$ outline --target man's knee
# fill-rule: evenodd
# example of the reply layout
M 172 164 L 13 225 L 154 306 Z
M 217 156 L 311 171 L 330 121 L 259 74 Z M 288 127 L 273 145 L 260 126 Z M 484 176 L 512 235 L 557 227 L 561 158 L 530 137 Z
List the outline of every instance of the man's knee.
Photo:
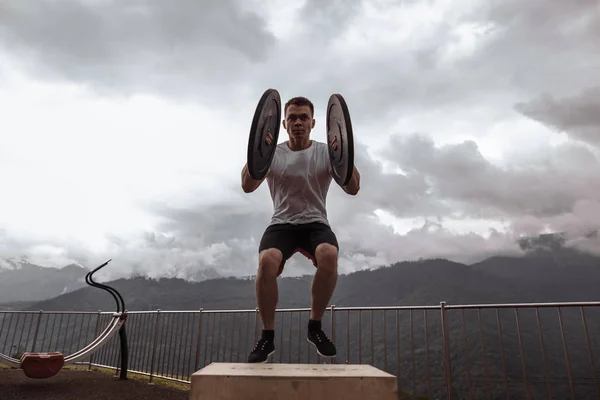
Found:
M 317 263 L 317 267 L 333 271 L 337 270 L 338 253 L 338 249 L 334 245 L 327 243 L 322 243 L 317 246 L 315 252 L 315 256 Z
M 261 276 L 265 278 L 276 278 L 279 274 L 280 269 L 283 257 L 281 251 L 277 249 L 272 248 L 261 251 L 259 255 L 258 271 Z

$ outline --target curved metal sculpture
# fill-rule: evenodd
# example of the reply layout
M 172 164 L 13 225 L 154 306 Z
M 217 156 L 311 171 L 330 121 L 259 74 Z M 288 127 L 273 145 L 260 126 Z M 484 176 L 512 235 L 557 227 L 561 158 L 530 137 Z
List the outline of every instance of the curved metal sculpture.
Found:
M 121 360 L 120 379 L 127 379 L 128 359 L 128 347 L 125 326 L 127 315 L 123 298 L 117 290 L 107 285 L 98 283 L 93 280 L 93 275 L 108 264 L 112 260 L 109 259 L 95 269 L 87 273 L 85 280 L 88 285 L 107 291 L 112 295 L 116 302 L 117 308 L 116 312 L 112 314 L 112 319 L 108 326 L 101 332 L 99 336 L 84 348 L 66 357 L 59 352 L 47 352 L 43 353 L 33 352 L 25 352 L 19 360 L 0 353 L 0 363 L 2 363 L 18 369 L 22 369 L 28 377 L 40 379 L 52 377 L 58 373 L 64 365 L 72 364 L 97 351 L 104 346 L 111 337 L 118 331 L 120 340 Z

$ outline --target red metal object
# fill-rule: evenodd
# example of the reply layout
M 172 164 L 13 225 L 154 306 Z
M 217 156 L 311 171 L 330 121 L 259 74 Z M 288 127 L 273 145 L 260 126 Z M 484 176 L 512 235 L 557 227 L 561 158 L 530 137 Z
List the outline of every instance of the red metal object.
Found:
M 26 376 L 36 379 L 42 379 L 51 377 L 57 374 L 62 368 L 64 364 L 64 356 L 59 352 L 51 352 L 43 353 L 27 352 L 22 355 L 20 361 L 22 370 L 23 370 Z

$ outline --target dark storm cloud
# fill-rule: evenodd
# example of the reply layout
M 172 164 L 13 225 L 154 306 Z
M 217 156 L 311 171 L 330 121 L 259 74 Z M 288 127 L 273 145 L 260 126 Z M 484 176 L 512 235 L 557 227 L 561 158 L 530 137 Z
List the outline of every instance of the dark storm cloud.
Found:
M 353 17 L 360 13 L 364 0 L 332 0 L 328 1 L 314 0 L 306 0 L 300 12 L 300 21 L 305 25 L 304 30 L 305 34 L 297 38 L 302 42 L 304 37 L 312 46 L 316 43 L 326 44 L 338 38 L 345 33 L 346 29 L 351 23 Z
M 366 5 L 384 13 L 400 7 L 420 6 L 424 3 L 412 1 L 365 2 L 361 0 L 324 2 L 308 0 L 289 22 L 292 34 L 278 41 L 269 30 L 260 10 L 251 12 L 252 3 L 240 1 L 198 2 L 187 0 L 174 3 L 132 1 L 124 5 L 114 1 L 86 2 L 66 1 L 62 2 L 41 2 L 23 1 L 0 5 L 0 45 L 28 62 L 28 68 L 37 74 L 88 84 L 95 89 L 124 93 L 135 91 L 156 91 L 172 97 L 189 96 L 200 99 L 244 101 L 247 94 L 252 102 L 265 87 L 278 87 L 285 98 L 300 94 L 313 98 L 321 108 L 332 92 L 343 93 L 352 107 L 354 119 L 358 125 L 379 118 L 396 118 L 411 112 L 441 108 L 462 110 L 467 102 L 475 102 L 497 112 L 510 113 L 513 104 L 526 96 L 530 98 L 546 90 L 554 94 L 589 85 L 598 78 L 600 20 L 596 2 L 592 0 L 563 1 L 552 0 L 474 2 L 471 9 L 447 17 L 442 21 L 423 25 L 423 34 L 400 44 L 394 41 L 380 42 L 381 37 L 370 37 L 371 44 L 343 40 L 348 31 L 377 27 L 377 23 L 362 17 Z M 455 27 L 470 23 L 482 32 L 474 51 L 449 61 L 445 57 L 451 47 L 460 43 Z M 403 26 L 397 26 L 385 35 L 395 35 Z
M 259 239 L 271 216 L 272 207 L 267 193 L 261 191 L 245 197 L 239 185 L 231 190 L 238 189 L 238 195 L 229 199 L 214 203 L 194 205 L 183 208 L 174 208 L 163 205 L 155 205 L 152 212 L 158 214 L 164 220 L 159 229 L 165 231 L 172 232 L 183 237 L 194 237 L 200 242 L 207 244 L 226 241 L 232 238 L 243 238 L 254 237 Z
M 462 143 L 437 147 L 431 139 L 423 135 L 395 135 L 384 153 L 389 160 L 395 162 L 409 176 L 413 176 L 428 182 L 428 190 L 435 199 L 452 201 L 465 216 L 489 218 L 494 217 L 518 218 L 526 216 L 541 217 L 550 217 L 570 212 L 579 200 L 600 201 L 600 159 L 584 146 L 571 143 L 540 149 L 539 155 L 524 159 L 509 159 L 506 167 L 500 167 L 491 163 L 482 156 L 474 142 L 466 141 Z
M 185 0 L 170 2 L 133 0 L 125 3 L 112 0 L 93 2 L 70 0 L 60 2 L 24 0 L 0 3 L 0 45 L 19 57 L 26 67 L 36 75 L 92 85 L 95 89 L 125 93 L 133 91 L 159 91 L 168 95 L 204 97 L 215 97 L 229 85 L 247 80 L 247 74 L 253 65 L 264 62 L 276 40 L 266 28 L 265 22 L 261 16 L 246 9 L 243 1 L 227 0 L 208 2 Z
M 319 98 L 326 99 L 331 92 L 341 91 L 353 107 L 353 116 L 358 123 L 378 118 L 397 118 L 407 114 L 440 108 L 463 111 L 466 104 L 476 103 L 489 109 L 491 113 L 499 113 L 510 116 L 513 104 L 526 96 L 536 95 L 545 91 L 553 93 L 568 93 L 575 89 L 597 84 L 600 70 L 600 14 L 596 0 L 563 1 L 559 0 L 499 0 L 483 2 L 474 2 L 471 10 L 467 10 L 454 20 L 436 24 L 427 24 L 422 28 L 428 33 L 402 44 L 380 44 L 375 42 L 367 51 L 359 47 L 342 53 L 336 50 L 335 37 L 322 44 L 320 62 L 315 60 L 323 70 L 322 78 L 316 81 L 309 78 L 288 84 L 295 85 Z M 444 59 L 451 47 L 461 42 L 454 29 L 462 25 L 478 30 L 475 49 L 455 59 Z M 352 27 L 359 29 L 360 23 L 353 21 L 338 26 L 339 30 L 346 31 Z M 415 3 L 406 1 L 384 2 L 391 9 L 393 5 Z
M 600 146 L 600 86 L 596 86 L 585 90 L 575 95 L 558 98 L 548 94 L 537 97 L 529 102 L 516 104 L 516 109 L 523 114 L 548 126 L 559 131 L 564 131 L 574 139 L 583 141 L 596 146 Z
M 490 2 L 482 2 L 482 6 L 474 10 L 471 16 L 472 22 L 493 22 L 497 32 L 496 39 L 492 41 L 467 64 L 474 68 L 481 59 L 480 67 L 488 66 L 488 77 L 502 83 L 506 89 L 515 90 L 515 93 L 531 92 L 538 93 L 546 91 L 568 93 L 574 88 L 586 87 L 597 81 L 600 58 L 598 51 L 598 40 L 600 36 L 600 16 L 597 0 L 578 0 L 565 2 L 560 0 L 533 0 L 525 2 L 517 0 L 494 0 Z
M 355 144 L 355 164 L 361 173 L 361 187 L 359 195 L 350 197 L 338 187 L 334 181 L 330 190 L 329 215 L 336 222 L 342 223 L 351 215 L 374 215 L 373 210 L 384 209 L 402 218 L 409 217 L 417 217 L 425 215 L 445 215 L 451 212 L 447 205 L 430 191 L 429 185 L 424 175 L 404 175 L 384 172 L 382 164 L 371 157 L 364 146 L 360 144 Z

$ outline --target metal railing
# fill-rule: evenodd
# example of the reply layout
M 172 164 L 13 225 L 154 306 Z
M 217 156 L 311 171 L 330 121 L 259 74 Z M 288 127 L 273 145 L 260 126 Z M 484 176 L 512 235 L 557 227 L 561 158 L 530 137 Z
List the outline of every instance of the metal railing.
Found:
M 334 363 L 366 363 L 397 375 L 401 399 L 425 394 L 430 399 L 444 398 L 493 399 L 499 398 L 532 399 L 600 398 L 600 382 L 598 378 L 596 356 L 600 351 L 600 302 L 552 303 L 449 305 L 382 307 L 329 307 L 323 324 L 339 350 Z M 128 371 L 147 375 L 151 381 L 156 377 L 189 383 L 193 373 L 212 362 L 245 362 L 261 330 L 259 314 L 254 310 L 129 311 L 126 325 L 129 348 Z M 0 353 L 17 358 L 23 351 L 60 351 L 67 356 L 88 344 L 109 321 L 111 312 L 46 312 L 0 311 Z M 276 310 L 276 352 L 271 362 L 288 363 L 322 363 L 327 361 L 318 356 L 306 339 L 309 308 Z M 100 350 L 80 364 L 112 368 L 119 372 L 119 339 L 115 336 Z

